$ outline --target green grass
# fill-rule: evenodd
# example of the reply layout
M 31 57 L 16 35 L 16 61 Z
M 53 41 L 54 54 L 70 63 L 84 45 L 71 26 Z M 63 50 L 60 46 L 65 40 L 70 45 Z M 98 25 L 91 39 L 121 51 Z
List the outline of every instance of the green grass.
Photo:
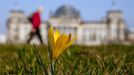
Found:
M 120 45 L 94 46 L 86 47 L 88 46 L 80 46 L 74 45 L 76 46 L 72 46 L 65 51 L 61 56 L 56 63 L 55 68 L 55 74 L 58 75 L 134 75 L 134 45 L 126 46 Z M 37 46 L 38 51 L 41 58 L 41 60 L 39 60 L 38 56 L 34 52 L 33 47 L 29 45 L 0 45 L 0 75 L 42 75 L 44 74 L 44 70 L 43 65 L 45 68 L 49 68 L 49 64 L 47 50 L 47 46 Z

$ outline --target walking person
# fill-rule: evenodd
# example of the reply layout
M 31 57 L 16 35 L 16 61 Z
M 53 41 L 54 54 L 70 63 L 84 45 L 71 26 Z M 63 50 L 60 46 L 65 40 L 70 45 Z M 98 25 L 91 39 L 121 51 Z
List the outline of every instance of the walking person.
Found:
M 38 36 L 40 43 L 43 44 L 43 42 L 42 37 L 40 32 L 41 20 L 41 14 L 43 11 L 43 7 L 39 7 L 36 12 L 33 13 L 31 17 L 32 30 L 31 31 L 29 35 L 30 36 L 28 40 L 27 41 L 28 45 L 32 39 L 35 35 Z

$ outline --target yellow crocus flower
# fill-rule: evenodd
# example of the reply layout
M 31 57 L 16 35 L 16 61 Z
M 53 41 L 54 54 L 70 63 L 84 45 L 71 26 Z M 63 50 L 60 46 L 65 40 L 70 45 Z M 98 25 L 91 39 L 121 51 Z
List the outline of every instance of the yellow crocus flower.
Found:
M 52 51 L 53 59 L 57 59 L 63 51 L 73 43 L 76 39 L 76 38 L 77 37 L 71 38 L 71 34 L 67 35 L 63 33 L 64 34 L 60 34 L 59 30 L 56 30 L 55 33 L 52 26 L 48 31 L 48 42 Z

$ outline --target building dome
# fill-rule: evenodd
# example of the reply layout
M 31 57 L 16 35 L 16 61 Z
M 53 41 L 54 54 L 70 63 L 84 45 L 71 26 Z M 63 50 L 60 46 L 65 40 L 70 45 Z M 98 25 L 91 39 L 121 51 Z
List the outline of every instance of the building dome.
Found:
M 54 17 L 55 15 L 55 17 L 59 17 L 72 18 L 79 18 L 80 16 L 80 15 L 79 11 L 74 8 L 74 7 L 68 5 L 64 5 L 60 7 L 56 10 Z

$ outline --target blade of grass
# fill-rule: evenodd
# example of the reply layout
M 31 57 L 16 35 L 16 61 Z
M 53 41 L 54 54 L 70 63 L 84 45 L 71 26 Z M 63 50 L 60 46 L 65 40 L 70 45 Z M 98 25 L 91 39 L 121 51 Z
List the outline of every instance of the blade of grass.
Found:
M 23 66 L 21 70 L 18 74 L 19 75 L 23 75 L 24 68 Z
M 48 73 L 46 69 L 45 64 L 44 65 L 41 57 L 37 50 L 36 46 L 34 44 L 33 46 L 33 50 L 37 58 L 37 59 L 43 68 L 45 73 L 45 75 L 48 75 Z

